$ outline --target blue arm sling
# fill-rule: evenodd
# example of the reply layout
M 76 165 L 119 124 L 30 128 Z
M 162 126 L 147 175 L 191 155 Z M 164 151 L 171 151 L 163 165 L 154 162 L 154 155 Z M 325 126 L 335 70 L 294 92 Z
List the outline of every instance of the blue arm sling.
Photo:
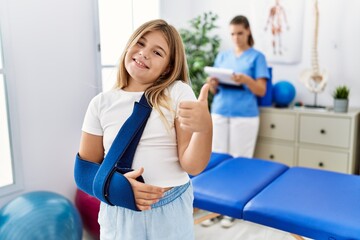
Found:
M 76 155 L 74 173 L 75 181 L 79 189 L 80 189 L 89 194 L 110 205 L 120 206 L 137 211 L 141 211 L 136 206 L 133 190 L 128 180 L 122 175 L 132 170 L 132 163 L 134 155 L 149 116 L 150 116 L 152 109 L 149 105 L 144 94 L 141 98 L 139 102 L 135 102 L 132 114 L 130 116 L 125 122 L 119 131 L 106 156 L 101 164 L 90 162 L 80 158 L 79 154 Z M 144 182 L 143 178 L 141 176 L 136 179 L 139 181 Z

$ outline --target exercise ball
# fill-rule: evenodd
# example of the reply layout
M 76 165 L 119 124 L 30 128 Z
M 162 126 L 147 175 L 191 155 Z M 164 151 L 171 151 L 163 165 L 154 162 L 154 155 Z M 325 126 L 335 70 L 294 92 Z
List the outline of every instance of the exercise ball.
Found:
M 294 85 L 287 81 L 283 80 L 278 82 L 273 86 L 273 103 L 274 101 L 276 107 L 286 107 L 294 100 L 296 93 L 296 91 Z
M 77 210 L 71 202 L 66 198 L 56 193 L 44 191 L 37 191 L 21 195 L 8 203 L 0 209 L 0 239 L 13 240 L 31 239 L 42 240 L 82 240 L 82 224 L 80 216 Z
M 75 199 L 75 204 L 79 211 L 83 222 L 84 227 L 87 231 L 93 238 L 98 239 L 100 238 L 100 227 L 98 221 L 98 214 L 100 206 L 100 201 L 96 198 L 84 192 L 79 189 L 77 189 Z

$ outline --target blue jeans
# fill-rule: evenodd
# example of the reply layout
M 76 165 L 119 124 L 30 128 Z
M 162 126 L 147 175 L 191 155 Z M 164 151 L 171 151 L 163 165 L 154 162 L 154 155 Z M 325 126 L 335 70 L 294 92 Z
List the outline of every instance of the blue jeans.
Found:
M 159 202 L 155 203 L 150 210 L 139 212 L 124 208 L 115 206 L 111 206 L 102 202 L 100 206 L 99 218 L 98 219 L 100 226 L 100 236 L 101 240 L 194 240 L 193 200 L 193 189 L 190 181 L 188 183 L 171 189 L 166 192 Z

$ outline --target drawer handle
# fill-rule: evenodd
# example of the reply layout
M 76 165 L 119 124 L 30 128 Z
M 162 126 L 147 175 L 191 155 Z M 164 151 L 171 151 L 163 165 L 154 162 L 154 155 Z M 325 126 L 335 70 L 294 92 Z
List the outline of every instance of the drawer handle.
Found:
M 272 153 L 269 157 L 270 159 L 274 159 L 275 158 L 273 154 Z
M 323 162 L 319 162 L 318 166 L 320 167 L 324 167 L 324 163 Z
M 270 127 L 271 129 L 275 129 L 276 125 L 275 127 L 275 124 L 271 124 Z
M 326 131 L 323 129 L 321 129 L 320 132 L 322 134 L 326 134 Z

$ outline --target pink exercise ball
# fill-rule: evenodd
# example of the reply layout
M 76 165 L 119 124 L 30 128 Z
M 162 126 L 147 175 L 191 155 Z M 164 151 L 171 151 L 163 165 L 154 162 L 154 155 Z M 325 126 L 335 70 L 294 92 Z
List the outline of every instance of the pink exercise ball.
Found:
M 84 227 L 95 239 L 99 239 L 100 237 L 100 227 L 98 223 L 98 214 L 100 207 L 100 200 L 78 189 L 77 188 L 75 199 L 75 204 L 77 208 L 79 211 Z

